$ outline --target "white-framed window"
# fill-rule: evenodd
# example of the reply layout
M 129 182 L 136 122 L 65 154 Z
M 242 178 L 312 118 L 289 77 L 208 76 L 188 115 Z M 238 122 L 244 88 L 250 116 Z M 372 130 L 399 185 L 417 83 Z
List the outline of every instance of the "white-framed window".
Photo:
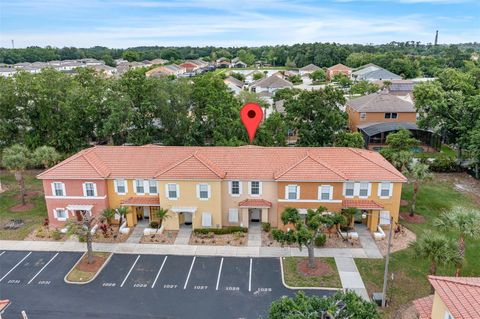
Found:
M 392 193 L 392 183 L 388 182 L 380 182 L 378 188 L 378 197 L 383 198 L 387 198 L 391 197 Z
M 363 197 L 365 198 L 369 196 L 370 194 L 370 183 L 368 182 L 360 182 L 359 185 L 359 190 L 358 195 L 359 197 Z
M 385 119 L 396 119 L 398 117 L 397 114 L 398 113 L 385 113 Z
M 128 191 L 128 189 L 127 184 L 125 179 L 117 179 L 115 180 L 114 181 L 115 189 L 117 194 L 122 194 L 122 195 L 127 193 Z
M 231 223 L 238 223 L 239 219 L 238 208 L 230 208 L 228 214 L 228 221 Z
M 211 213 L 203 212 L 202 215 L 202 227 L 212 227 L 212 215 Z
M 249 194 L 252 195 L 261 195 L 262 193 L 262 183 L 259 181 L 253 181 L 249 182 Z
M 289 200 L 298 200 L 300 197 L 300 186 L 296 185 L 287 185 L 286 188 L 285 193 L 286 191 L 286 199 Z
M 171 200 L 175 200 L 179 198 L 179 189 L 178 184 L 167 184 L 166 187 L 166 197 Z
M 66 196 L 65 184 L 61 182 L 53 182 L 52 185 L 52 195 L 55 196 Z
M 150 180 L 148 181 L 149 185 L 149 194 L 158 194 L 158 190 L 157 181 L 155 180 Z
M 85 197 L 93 197 L 97 196 L 96 184 L 91 182 L 87 182 L 83 184 L 83 192 Z
M 237 196 L 241 195 L 242 191 L 242 186 L 240 181 L 230 181 L 230 194 L 233 196 Z
M 323 185 L 319 186 L 319 192 L 318 196 L 319 200 L 324 201 L 328 201 L 333 199 L 333 187 L 329 185 Z
M 379 225 L 390 225 L 391 221 L 390 211 L 380 211 L 379 220 Z
M 353 197 L 354 195 L 355 183 L 353 182 L 345 182 L 344 185 L 344 196 L 347 197 Z
M 360 120 L 362 120 L 362 121 L 366 119 L 367 115 L 367 113 L 363 112 L 361 112 L 360 115 Z
M 210 197 L 210 185 L 206 184 L 197 184 L 197 198 L 198 198 L 202 200 L 208 200 Z
M 54 216 L 54 218 L 60 221 L 66 221 L 68 217 L 68 215 L 66 209 L 62 208 L 57 208 L 53 210 Z
M 144 180 L 142 179 L 138 179 L 134 181 L 135 187 L 135 193 L 138 194 L 143 194 L 145 193 L 145 189 Z

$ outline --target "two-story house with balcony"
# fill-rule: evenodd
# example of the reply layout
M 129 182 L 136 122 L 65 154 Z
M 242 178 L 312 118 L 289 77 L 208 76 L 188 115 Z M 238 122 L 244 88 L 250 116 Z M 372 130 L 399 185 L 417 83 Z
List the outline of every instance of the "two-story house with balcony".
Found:
M 283 227 L 280 217 L 285 207 L 297 207 L 303 214 L 309 208 L 324 206 L 331 212 L 339 212 L 342 208 L 355 207 L 364 213 L 369 230 L 376 231 L 379 225 L 398 220 L 402 184 L 407 179 L 379 154 L 371 151 L 348 148 L 301 148 L 244 146 L 240 147 L 171 147 L 148 145 L 144 146 L 96 146 L 82 151 L 38 175 L 43 182 L 50 224 L 61 227 L 69 218 L 81 218 L 80 210 L 97 216 L 106 208 L 128 207 L 127 226 L 133 226 L 141 219 L 155 219 L 155 213 L 160 207 L 169 211 L 169 217 L 163 222 L 166 230 L 176 230 L 185 225 L 194 228 L 218 228 L 235 225 L 248 227 L 253 223 L 268 222 L 274 227 Z

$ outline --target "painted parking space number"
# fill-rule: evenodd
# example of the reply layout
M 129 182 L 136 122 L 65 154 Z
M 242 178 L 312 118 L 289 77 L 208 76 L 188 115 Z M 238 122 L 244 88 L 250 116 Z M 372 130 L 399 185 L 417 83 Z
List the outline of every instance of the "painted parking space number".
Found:
M 178 287 L 178 285 L 174 284 L 165 284 L 163 287 L 163 288 L 168 289 L 174 289 Z
M 229 291 L 239 291 L 240 289 L 239 287 L 235 287 L 229 286 L 224 288 L 226 289 L 224 290 Z
M 20 282 L 20 280 L 8 280 L 8 284 L 19 284 Z
M 51 283 L 51 281 L 45 280 L 40 280 L 42 281 L 38 281 L 37 284 L 42 285 L 50 285 Z
M 138 284 L 134 284 L 133 287 L 136 288 L 146 288 L 147 286 L 147 284 L 143 284 L 137 283 Z
M 194 289 L 197 290 L 204 290 L 208 289 L 208 286 L 194 286 Z
M 105 287 L 115 287 L 116 285 L 116 283 L 103 283 L 102 286 Z

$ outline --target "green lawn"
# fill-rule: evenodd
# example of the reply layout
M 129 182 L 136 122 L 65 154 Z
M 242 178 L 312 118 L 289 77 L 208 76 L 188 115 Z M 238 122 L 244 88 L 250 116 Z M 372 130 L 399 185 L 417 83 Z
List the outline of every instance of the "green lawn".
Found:
M 284 276 L 285 282 L 288 286 L 293 287 L 321 287 L 342 288 L 340 279 L 334 258 L 316 258 L 326 263 L 331 267 L 331 271 L 327 274 L 322 276 L 305 276 L 297 272 L 297 263 L 301 260 L 306 258 L 302 257 L 286 257 L 282 259 L 284 267 Z
M 426 261 L 415 259 L 410 248 L 391 255 L 390 269 L 394 280 L 389 282 L 388 296 L 391 300 L 391 305 L 384 312 L 386 318 L 390 318 L 399 308 L 413 300 L 430 294 L 430 288 L 427 278 L 429 263 Z M 453 185 L 447 182 L 442 182 L 435 180 L 420 187 L 417 203 L 417 213 L 425 218 L 425 224 L 414 224 L 402 221 L 404 225 L 419 236 L 426 230 L 438 231 L 432 225 L 433 219 L 446 210 L 458 205 L 480 209 L 470 198 L 454 189 Z M 383 281 L 384 260 L 356 259 L 355 261 L 370 294 L 374 292 L 381 292 Z M 480 240 L 467 240 L 466 261 L 462 275 L 467 276 L 480 276 Z M 456 270 L 452 267 L 440 267 L 437 275 L 453 276 Z M 412 185 L 404 185 L 402 198 L 408 200 L 412 199 Z M 402 207 L 400 211 L 409 211 L 409 207 Z M 456 238 L 454 231 L 446 234 Z
M 26 189 L 27 192 L 38 192 L 38 195 L 28 198 L 27 203 L 31 203 L 35 206 L 33 208 L 24 212 L 14 212 L 10 211 L 11 207 L 21 203 L 20 199 L 16 197 L 20 194 L 18 185 L 13 175 L 9 172 L 2 170 L 0 172 L 0 181 L 2 182 L 2 186 L 7 188 L 7 191 L 0 194 L 0 239 L 7 240 L 22 240 L 34 229 L 42 225 L 47 215 L 43 193 L 42 182 L 34 177 L 40 172 L 36 171 L 29 171 L 24 174 Z M 17 230 L 6 230 L 2 228 L 4 224 L 12 219 L 22 219 L 26 224 Z

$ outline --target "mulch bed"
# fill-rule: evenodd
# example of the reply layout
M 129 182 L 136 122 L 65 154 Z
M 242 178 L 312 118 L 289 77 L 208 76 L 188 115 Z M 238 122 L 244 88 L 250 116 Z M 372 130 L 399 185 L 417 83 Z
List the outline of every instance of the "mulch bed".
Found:
M 145 235 L 140 239 L 140 243 L 145 244 L 174 244 L 176 238 L 178 233 L 178 231 L 171 231 L 165 230 L 161 235 L 160 233 L 153 235 Z
M 34 197 L 38 196 L 41 193 L 37 191 L 26 191 L 25 194 L 25 200 L 29 200 L 33 198 Z M 21 194 L 19 194 L 14 196 L 15 199 L 21 201 L 22 197 Z
M 330 273 L 332 270 L 331 266 L 329 264 L 325 263 L 320 260 L 316 259 L 315 262 L 315 268 L 310 268 L 308 265 L 308 258 L 304 259 L 303 259 L 297 263 L 297 272 L 303 276 L 307 277 L 308 276 L 322 276 Z
M 24 205 L 20 204 L 15 205 L 11 207 L 10 206 L 10 211 L 13 212 L 23 212 L 28 211 L 34 208 L 36 206 L 32 203 L 28 203 Z
M 213 235 L 213 238 L 209 238 L 205 235 L 197 235 L 192 232 L 189 242 L 190 245 L 201 245 L 224 246 L 245 246 L 248 242 L 248 233 L 231 234 L 217 235 Z
M 425 218 L 423 216 L 416 214 L 414 216 L 410 216 L 410 213 L 406 212 L 400 212 L 400 218 L 411 223 L 421 224 L 425 222 Z
M 354 241 L 352 240 L 345 241 L 336 234 L 327 234 L 327 239 L 325 245 L 321 247 L 315 247 L 318 248 L 361 248 L 362 246 L 359 239 Z M 271 233 L 267 233 L 262 230 L 262 247 L 282 247 L 281 243 L 277 242 L 272 236 Z M 290 245 L 286 244 L 282 246 L 285 247 L 298 248 L 298 245 L 294 244 Z
M 34 229 L 31 233 L 27 235 L 24 240 L 41 241 L 64 241 L 69 237 L 64 234 L 60 234 L 60 238 L 58 239 L 54 239 L 53 233 L 55 230 L 54 228 L 50 228 L 47 226 L 41 226 L 41 227 Z
M 93 237 L 93 242 L 102 243 L 114 243 L 125 242 L 128 238 L 130 234 L 123 234 L 118 231 L 119 227 L 118 225 L 112 225 L 108 227 L 106 235 L 103 232 L 99 227 Z
M 77 264 L 76 269 L 80 271 L 89 272 L 97 272 L 107 259 L 108 255 L 107 256 L 93 255 L 93 263 L 89 264 L 88 263 L 88 258 L 86 253 L 85 255 L 80 262 Z

